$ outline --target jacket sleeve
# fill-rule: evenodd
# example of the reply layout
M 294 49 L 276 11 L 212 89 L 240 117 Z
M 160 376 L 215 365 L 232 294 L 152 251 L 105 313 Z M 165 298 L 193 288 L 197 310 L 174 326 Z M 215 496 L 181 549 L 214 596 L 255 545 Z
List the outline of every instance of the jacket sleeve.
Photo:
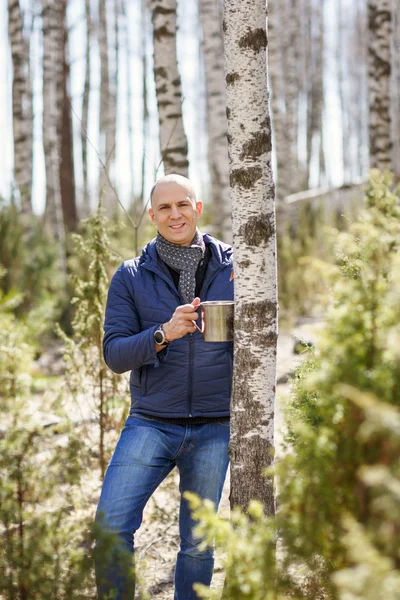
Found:
M 137 369 L 145 365 L 159 366 L 161 360 L 168 355 L 168 346 L 157 354 L 154 343 L 154 333 L 158 325 L 142 331 L 139 318 L 133 296 L 126 286 L 123 275 L 124 268 L 122 264 L 112 278 L 108 294 L 105 316 L 103 346 L 103 353 L 105 362 L 111 370 L 118 374 Z

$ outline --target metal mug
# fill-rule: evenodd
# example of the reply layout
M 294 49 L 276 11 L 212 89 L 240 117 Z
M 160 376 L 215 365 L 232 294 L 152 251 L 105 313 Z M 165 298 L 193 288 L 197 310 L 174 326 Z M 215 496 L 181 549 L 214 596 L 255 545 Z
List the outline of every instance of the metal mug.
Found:
M 204 341 L 209 342 L 220 342 L 233 341 L 234 319 L 234 301 L 206 301 L 200 303 L 199 307 L 201 311 L 202 324 L 201 328 L 193 321 L 194 325 L 203 335 Z

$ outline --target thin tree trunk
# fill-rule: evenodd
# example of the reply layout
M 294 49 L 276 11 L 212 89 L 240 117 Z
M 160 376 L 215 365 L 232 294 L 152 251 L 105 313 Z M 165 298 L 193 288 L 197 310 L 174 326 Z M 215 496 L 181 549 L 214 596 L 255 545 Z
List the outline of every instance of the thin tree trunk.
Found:
M 23 26 L 23 18 L 19 0 L 8 0 L 8 24 L 13 70 L 12 95 L 13 128 L 14 146 L 14 176 L 16 185 L 19 191 L 21 212 L 25 214 L 32 214 L 31 196 L 32 190 L 32 153 L 33 125 L 32 92 L 30 77 L 29 40 L 24 39 Z
M 181 81 L 178 69 L 176 47 L 177 13 L 177 7 L 176 0 L 150 0 L 150 5 L 152 12 L 154 52 L 154 73 L 158 108 L 160 145 L 161 154 L 163 161 L 165 174 L 177 173 L 188 177 L 188 146 L 182 116 L 182 104 Z
M 338 24 L 338 49 L 337 56 L 338 64 L 339 94 L 341 111 L 342 131 L 342 149 L 343 171 L 343 179 L 345 183 L 349 183 L 351 176 L 351 159 L 349 139 L 350 133 L 350 110 L 348 93 L 349 81 L 349 75 L 347 71 L 348 67 L 348 58 L 346 50 L 348 21 L 348 17 L 343 0 L 339 0 L 338 9 L 339 9 Z
M 145 191 L 145 174 L 147 145 L 147 135 L 149 114 L 147 92 L 147 41 L 148 37 L 147 14 L 147 0 L 141 0 L 141 16 L 142 38 L 141 42 L 142 76 L 142 99 L 143 105 L 142 128 L 143 145 L 141 169 L 141 191 L 140 196 L 143 206 L 145 206 L 144 189 Z
M 368 71 L 367 60 L 368 48 L 366 32 L 367 30 L 367 9 L 364 0 L 357 0 L 356 9 L 356 19 L 357 53 L 353 67 L 356 73 L 356 77 L 354 81 L 354 95 L 357 99 L 355 111 L 357 146 L 357 155 L 358 171 L 357 176 L 362 177 L 366 176 L 368 169 L 369 162 L 368 151 L 368 122 L 369 118 L 368 93 Z
M 397 176 L 400 177 L 400 0 L 393 0 L 393 36 L 392 47 L 393 65 L 392 88 L 392 110 L 393 132 L 392 138 L 393 140 L 393 169 Z
M 324 0 L 319 0 L 316 5 L 315 0 L 312 5 L 312 27 L 311 31 L 312 49 L 311 93 L 310 94 L 311 105 L 310 116 L 310 130 L 311 146 L 315 152 L 315 155 L 318 162 L 318 182 L 317 186 L 320 186 L 324 172 L 323 147 L 322 140 L 323 142 L 323 121 L 324 99 L 323 77 L 324 37 L 323 10 Z M 308 171 L 310 174 L 311 168 L 311 162 L 308 163 Z M 311 153 L 309 158 L 311 159 Z
M 100 87 L 100 155 L 104 168 L 101 169 L 99 182 L 100 194 L 103 206 L 107 215 L 111 216 L 115 211 L 115 201 L 114 196 L 108 182 L 107 174 L 111 179 L 111 172 L 115 154 L 115 136 L 112 140 L 112 135 L 113 127 L 112 122 L 115 117 L 115 112 L 113 115 L 113 101 L 110 82 L 109 48 L 108 37 L 107 10 L 107 4 L 106 0 L 99 0 L 99 46 L 101 78 Z
M 135 210 L 134 177 L 134 137 L 132 111 L 132 53 L 130 41 L 129 22 L 128 10 L 126 0 L 121 0 L 121 11 L 123 18 L 124 40 L 126 55 L 127 72 L 126 73 L 126 92 L 127 114 L 128 136 L 129 160 L 130 182 L 130 208 L 135 217 Z
M 232 239 L 231 209 L 229 183 L 229 172 L 226 110 L 224 75 L 223 41 L 222 37 L 221 14 L 219 4 L 214 0 L 199 0 L 199 14 L 203 37 L 203 51 L 205 71 L 206 102 L 207 116 L 208 154 L 208 162 L 211 179 L 211 193 L 213 216 L 213 222 L 219 235 L 225 241 L 231 243 Z
M 301 172 L 298 158 L 299 108 L 299 94 L 301 86 L 298 68 L 300 54 L 299 50 L 300 46 L 299 41 L 300 21 L 299 0 L 283 0 L 282 5 L 283 10 L 282 19 L 284 24 L 283 45 L 284 56 L 285 112 L 286 117 L 285 122 L 285 151 L 286 157 L 283 174 L 289 193 L 294 193 L 304 186 L 305 182 L 305 178 Z
M 392 168 L 391 112 L 390 110 L 391 52 L 392 18 L 391 0 L 368 0 L 368 31 L 369 37 L 368 52 L 369 109 L 369 133 L 370 167 L 383 170 Z
M 58 100 L 60 95 L 58 89 L 60 84 L 59 69 L 62 59 L 60 51 L 60 33 L 62 25 L 60 6 L 51 0 L 42 0 L 43 55 L 43 139 L 45 159 L 46 181 L 46 196 L 45 221 L 55 237 L 63 244 L 65 236 L 61 202 L 60 179 L 60 157 L 59 126 L 61 119 Z
M 62 46 L 62 65 L 63 69 L 61 86 L 62 92 L 61 126 L 60 147 L 60 185 L 62 206 L 64 223 L 68 231 L 75 231 L 78 224 L 78 217 L 76 203 L 74 162 L 73 157 L 73 137 L 71 108 L 70 89 L 70 71 L 68 51 L 68 41 L 67 6 L 67 0 L 61 0 L 63 29 Z
M 92 26 L 90 0 L 85 0 L 86 35 L 85 44 L 85 74 L 84 89 L 82 101 L 81 143 L 82 153 L 83 188 L 83 213 L 86 217 L 90 212 L 90 199 L 88 183 L 88 169 L 87 146 L 88 119 L 89 111 L 89 104 L 91 84 L 90 76 L 91 72 L 91 40 Z
M 275 194 L 271 163 L 271 127 L 268 104 L 266 8 L 265 0 L 225 0 L 224 19 L 227 98 L 228 134 L 233 221 L 235 296 L 234 382 L 232 402 L 231 443 L 231 506 L 240 506 L 246 509 L 251 498 L 261 501 L 269 514 L 274 512 L 273 480 L 264 476 L 263 471 L 273 461 L 274 429 L 274 409 L 276 374 L 277 312 L 276 239 L 274 199 Z

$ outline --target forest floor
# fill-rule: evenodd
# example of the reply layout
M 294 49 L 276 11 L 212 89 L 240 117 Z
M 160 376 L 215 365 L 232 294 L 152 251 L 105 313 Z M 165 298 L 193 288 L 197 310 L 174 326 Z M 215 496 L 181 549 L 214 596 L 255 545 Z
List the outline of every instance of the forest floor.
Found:
M 179 549 L 178 522 L 179 495 L 178 490 L 179 475 L 175 469 L 159 487 L 145 508 L 142 525 L 135 537 L 136 558 L 140 577 L 145 583 L 148 595 L 153 600 L 173 600 L 173 584 L 176 555 Z M 280 457 L 284 424 L 284 406 L 290 399 L 290 381 L 301 356 L 294 353 L 295 337 L 314 342 L 318 330 L 321 326 L 321 321 L 309 318 L 298 320 L 292 329 L 280 332 L 278 340 L 277 379 L 278 384 L 275 411 L 275 434 L 276 458 Z M 89 471 L 81 483 L 81 504 L 78 511 L 80 518 L 83 514 L 90 520 L 94 515 L 101 487 L 98 469 Z M 95 448 L 97 433 L 97 426 L 94 422 L 92 409 L 89 401 L 82 402 L 74 400 L 70 415 L 87 439 L 92 439 Z M 222 565 L 223 558 L 217 550 L 212 587 L 222 587 L 224 576 Z M 229 473 L 228 473 L 219 510 L 219 517 L 229 519 Z M 62 370 L 62 359 L 57 365 L 53 357 L 50 371 Z M 45 371 L 49 369 L 43 358 L 37 368 Z M 97 453 L 93 450 L 94 458 Z

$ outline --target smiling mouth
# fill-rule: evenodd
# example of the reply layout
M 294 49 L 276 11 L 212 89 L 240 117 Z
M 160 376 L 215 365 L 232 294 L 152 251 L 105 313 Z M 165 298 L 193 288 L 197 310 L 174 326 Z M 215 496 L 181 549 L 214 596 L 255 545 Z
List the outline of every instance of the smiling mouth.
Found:
M 174 230 L 178 230 L 182 229 L 185 225 L 185 223 L 182 223 L 178 225 L 170 225 L 169 227 Z

